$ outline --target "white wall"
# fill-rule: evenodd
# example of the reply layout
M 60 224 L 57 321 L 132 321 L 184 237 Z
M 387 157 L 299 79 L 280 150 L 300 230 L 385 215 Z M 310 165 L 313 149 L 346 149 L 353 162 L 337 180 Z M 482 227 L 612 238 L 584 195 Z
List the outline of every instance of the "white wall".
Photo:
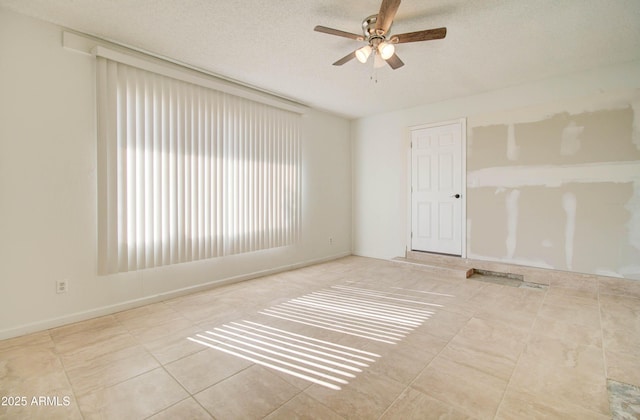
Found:
M 631 93 L 640 87 L 640 60 L 607 68 L 603 68 L 490 92 L 359 119 L 352 123 L 353 189 L 353 254 L 379 258 L 391 258 L 404 255 L 408 243 L 409 215 L 409 131 L 408 127 L 417 125 L 463 118 L 480 121 L 487 115 L 500 121 L 500 117 L 526 107 L 538 106 L 557 113 L 558 104 L 570 100 L 574 102 L 586 98 L 613 93 Z M 632 209 L 632 220 L 638 220 L 638 209 Z M 635 121 L 635 130 L 640 130 L 640 122 Z M 629 232 L 630 238 L 639 232 Z M 484 258 L 475 254 L 475 258 Z
M 0 339 L 122 309 L 157 299 L 158 295 L 219 281 L 244 278 L 255 273 L 327 259 L 351 253 L 351 171 L 350 124 L 348 120 L 312 110 L 303 117 L 303 230 L 301 242 L 295 246 L 110 276 L 98 276 L 96 256 L 97 237 L 95 99 L 95 66 L 93 57 L 62 49 L 62 28 L 0 9 Z M 70 290 L 65 294 L 55 294 L 55 281 L 68 278 Z

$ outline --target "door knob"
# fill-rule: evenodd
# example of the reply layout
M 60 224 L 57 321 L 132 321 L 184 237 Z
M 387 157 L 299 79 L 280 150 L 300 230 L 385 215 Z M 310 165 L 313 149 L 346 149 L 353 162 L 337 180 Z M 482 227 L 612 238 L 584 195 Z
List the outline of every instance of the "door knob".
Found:
M 453 197 L 457 199 L 460 198 L 461 195 L 460 194 L 457 194 L 450 196 Z

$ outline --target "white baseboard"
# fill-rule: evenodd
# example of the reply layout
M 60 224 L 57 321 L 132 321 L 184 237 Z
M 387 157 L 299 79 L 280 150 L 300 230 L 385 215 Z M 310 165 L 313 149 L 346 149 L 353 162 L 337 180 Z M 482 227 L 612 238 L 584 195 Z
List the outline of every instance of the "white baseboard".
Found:
M 346 252 L 317 259 L 309 260 L 284 266 L 254 272 L 218 280 L 145 297 L 75 313 L 22 325 L 17 327 L 0 330 L 0 340 L 8 339 L 65 325 L 111 314 L 130 309 L 209 289 L 287 271 L 322 263 L 349 256 L 352 252 Z

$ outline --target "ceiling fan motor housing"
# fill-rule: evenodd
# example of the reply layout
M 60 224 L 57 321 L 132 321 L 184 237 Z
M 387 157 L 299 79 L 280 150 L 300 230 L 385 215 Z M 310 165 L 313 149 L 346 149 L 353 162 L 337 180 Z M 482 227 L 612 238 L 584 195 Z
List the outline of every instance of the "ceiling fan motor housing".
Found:
M 378 33 L 375 28 L 377 20 L 378 15 L 374 14 L 364 19 L 362 23 L 362 28 L 365 41 L 369 42 L 374 48 L 378 44 L 386 39 L 384 33 Z

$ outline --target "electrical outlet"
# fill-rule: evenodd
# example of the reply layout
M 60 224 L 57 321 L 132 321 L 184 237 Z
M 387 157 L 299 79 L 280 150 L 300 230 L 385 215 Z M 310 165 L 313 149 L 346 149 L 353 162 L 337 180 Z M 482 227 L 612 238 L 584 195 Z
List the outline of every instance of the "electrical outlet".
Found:
M 64 280 L 60 280 L 56 281 L 56 293 L 59 294 L 66 293 L 68 290 L 68 280 L 66 279 L 62 279 Z
M 332 245 L 333 243 L 333 239 L 331 236 L 329 239 L 329 244 Z

